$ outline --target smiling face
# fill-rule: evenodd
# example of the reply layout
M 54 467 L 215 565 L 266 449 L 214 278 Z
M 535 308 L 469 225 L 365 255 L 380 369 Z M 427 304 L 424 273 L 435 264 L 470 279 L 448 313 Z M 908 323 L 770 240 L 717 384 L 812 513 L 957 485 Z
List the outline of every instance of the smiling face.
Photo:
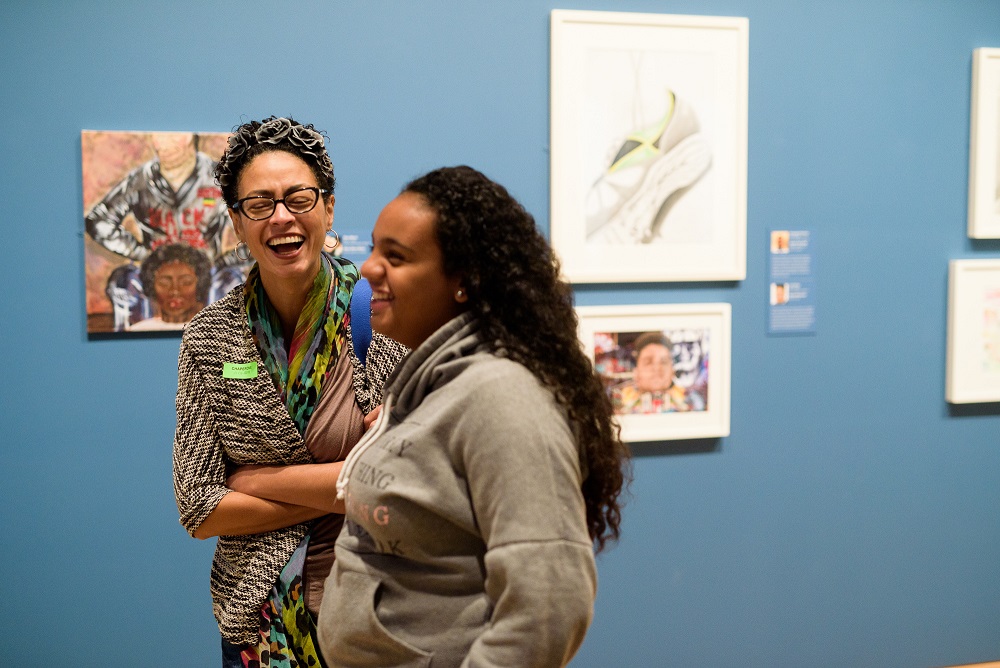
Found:
M 443 256 L 435 234 L 436 214 L 419 194 L 403 193 L 385 207 L 378 218 L 373 231 L 373 252 L 360 271 L 372 286 L 371 323 L 374 330 L 411 348 L 416 348 L 444 324 L 464 311 L 467 297 L 457 295 L 461 285 L 461 276 L 446 276 L 443 267 Z
M 637 358 L 634 374 L 634 379 L 637 389 L 644 392 L 666 391 L 673 384 L 673 367 L 671 353 L 666 346 L 659 344 L 648 344 L 642 348 Z
M 163 321 L 169 323 L 179 323 L 188 321 L 205 305 L 198 301 L 197 294 L 198 279 L 195 270 L 188 263 L 180 261 L 174 261 L 163 264 L 156 270 L 154 282 L 155 301 L 158 305 Z
M 291 214 L 284 204 L 278 204 L 270 217 L 264 220 L 252 220 L 238 211 L 228 210 L 237 236 L 248 245 L 250 252 L 258 264 L 264 287 L 273 298 L 272 289 L 300 289 L 304 285 L 306 293 L 320 268 L 320 257 L 326 234 L 333 224 L 334 197 L 320 198 L 313 210 L 300 214 Z M 279 199 L 298 189 L 318 186 L 315 176 L 307 163 L 299 157 L 279 149 L 259 154 L 240 173 L 237 189 L 238 197 L 261 196 Z

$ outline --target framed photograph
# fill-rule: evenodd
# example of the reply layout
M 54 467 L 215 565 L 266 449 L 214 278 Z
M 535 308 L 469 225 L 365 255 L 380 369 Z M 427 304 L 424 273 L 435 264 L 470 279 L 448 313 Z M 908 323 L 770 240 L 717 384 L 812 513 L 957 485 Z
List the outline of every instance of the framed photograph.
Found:
M 730 430 L 731 306 L 726 303 L 672 305 L 577 307 L 581 343 L 601 378 L 612 404 L 625 442 L 644 442 L 729 436 Z
M 972 74 L 968 224 L 968 237 L 973 238 L 1000 238 L 1000 48 L 980 48 L 974 50 Z
M 1000 259 L 976 259 L 972 260 L 951 260 L 949 267 L 949 284 L 946 375 L 946 400 L 951 403 L 980 403 L 1000 401 Z
M 746 276 L 746 221 L 749 19 L 741 18 L 556 10 L 551 15 L 551 238 L 567 279 L 574 283 L 740 280 Z
M 180 331 L 196 312 L 242 282 L 250 264 L 239 259 L 233 251 L 237 243 L 221 193 L 214 179 L 215 164 L 227 145 L 228 133 L 91 131 L 81 132 L 82 160 L 85 286 L 88 335 Z

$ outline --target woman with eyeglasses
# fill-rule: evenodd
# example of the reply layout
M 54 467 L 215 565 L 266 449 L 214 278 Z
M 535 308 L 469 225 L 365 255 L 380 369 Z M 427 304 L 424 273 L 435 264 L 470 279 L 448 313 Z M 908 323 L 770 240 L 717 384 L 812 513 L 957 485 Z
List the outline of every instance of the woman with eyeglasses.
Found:
M 196 538 L 218 537 L 211 575 L 212 606 L 222 635 L 223 666 L 321 666 L 314 638 L 316 617 L 325 578 L 334 560 L 333 545 L 343 522 L 343 507 L 332 492 L 344 458 L 378 414 L 384 380 L 407 350 L 391 340 L 374 333 L 368 351 L 355 350 L 350 323 L 350 303 L 359 272 L 351 263 L 323 252 L 334 214 L 334 173 L 322 134 L 289 118 L 271 118 L 238 126 L 215 170 L 239 244 L 237 254 L 256 261 L 245 283 L 198 313 L 187 326 L 180 346 L 176 431 L 173 456 L 174 487 L 182 525 Z

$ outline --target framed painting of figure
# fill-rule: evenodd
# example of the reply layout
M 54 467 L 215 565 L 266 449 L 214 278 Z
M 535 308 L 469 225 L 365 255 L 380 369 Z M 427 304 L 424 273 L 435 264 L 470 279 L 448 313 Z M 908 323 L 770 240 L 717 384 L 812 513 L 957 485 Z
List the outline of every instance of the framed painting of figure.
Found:
M 196 312 L 242 282 L 249 265 L 234 254 L 236 241 L 213 170 L 227 143 L 227 133 L 87 131 L 81 133 L 83 194 L 85 290 L 88 335 L 181 330 Z

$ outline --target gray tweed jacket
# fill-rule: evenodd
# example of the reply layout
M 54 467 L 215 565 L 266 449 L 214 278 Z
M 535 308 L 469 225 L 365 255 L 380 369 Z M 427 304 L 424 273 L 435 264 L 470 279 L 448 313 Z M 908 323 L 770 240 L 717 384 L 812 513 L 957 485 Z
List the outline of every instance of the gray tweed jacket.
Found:
M 173 451 L 174 489 L 182 526 L 192 535 L 228 491 L 225 485 L 227 465 L 312 463 L 312 458 L 286 408 L 277 393 L 255 345 L 247 324 L 242 285 L 198 313 L 185 328 L 178 360 L 177 422 Z M 308 530 L 308 523 L 248 536 L 221 536 L 217 542 L 210 582 L 214 613 L 224 639 L 236 644 L 256 643 L 259 611 L 279 573 Z M 374 332 L 364 366 L 355 355 L 349 326 L 346 351 L 351 357 L 354 387 L 359 405 L 366 414 L 380 403 L 384 380 L 408 349 Z M 222 369 L 225 362 L 241 363 L 257 361 L 259 372 L 255 379 L 223 378 Z

